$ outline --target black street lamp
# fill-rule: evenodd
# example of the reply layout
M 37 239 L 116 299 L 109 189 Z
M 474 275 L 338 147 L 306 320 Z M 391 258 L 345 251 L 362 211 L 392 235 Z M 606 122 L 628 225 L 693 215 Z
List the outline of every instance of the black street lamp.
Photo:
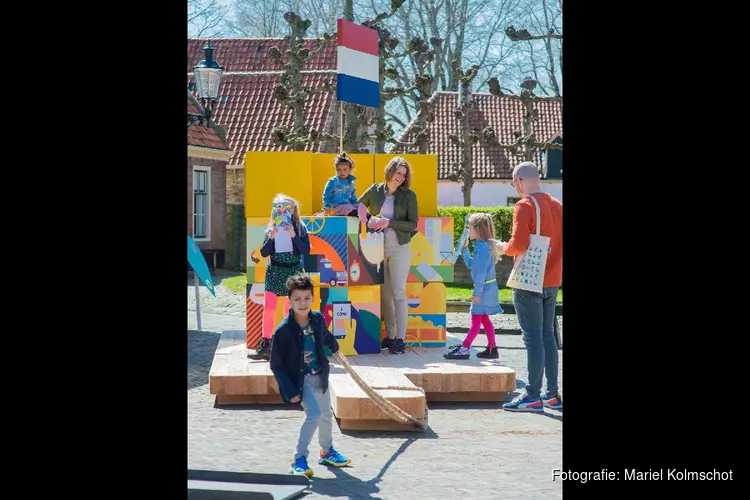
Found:
M 194 68 L 195 82 L 201 104 L 205 111 L 205 121 L 208 123 L 216 106 L 221 78 L 225 68 L 218 63 L 214 58 L 213 53 L 215 49 L 209 40 L 203 49 L 205 53 L 204 59 L 199 62 Z

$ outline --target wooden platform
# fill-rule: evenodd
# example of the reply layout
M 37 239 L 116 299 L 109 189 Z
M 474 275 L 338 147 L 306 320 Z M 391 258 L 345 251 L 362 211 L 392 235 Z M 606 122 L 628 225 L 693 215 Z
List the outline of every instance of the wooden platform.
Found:
M 247 358 L 248 351 L 246 347 L 244 331 L 228 331 L 223 333 L 217 346 L 209 375 L 209 392 L 216 395 L 216 403 L 220 405 L 225 404 L 283 404 L 283 400 L 279 394 L 278 385 L 267 361 L 257 361 Z
M 408 347 L 404 355 L 376 354 L 349 356 L 347 360 L 368 385 L 397 406 L 418 419 L 424 419 L 427 401 L 478 401 L 489 402 L 504 401 L 506 392 L 515 390 L 515 371 L 500 364 L 499 360 L 481 360 L 474 357 L 475 349 L 470 360 L 447 360 L 443 358 L 444 348 Z M 210 393 L 216 395 L 217 404 L 256 404 L 283 403 L 268 362 L 248 360 L 244 332 L 225 332 L 219 342 L 209 376 Z M 402 425 L 388 418 L 335 360 L 331 358 L 330 384 L 333 410 L 342 429 L 361 430 L 399 430 L 414 429 L 409 425 Z M 448 334 L 448 345 L 456 344 L 460 341 Z

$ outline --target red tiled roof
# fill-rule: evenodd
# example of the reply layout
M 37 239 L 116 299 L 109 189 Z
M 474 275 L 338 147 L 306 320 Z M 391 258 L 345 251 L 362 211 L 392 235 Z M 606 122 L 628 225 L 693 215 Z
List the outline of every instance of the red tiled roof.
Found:
M 283 70 L 283 65 L 276 64 L 268 54 L 271 47 L 276 46 L 284 54 L 283 46 L 284 40 L 279 38 L 227 38 L 225 39 L 210 39 L 214 49 L 214 58 L 224 67 L 226 72 L 245 72 L 278 71 Z M 302 70 L 336 70 L 336 40 L 330 40 L 325 45 L 312 59 L 303 65 Z M 192 72 L 195 65 L 204 58 L 203 48 L 209 39 L 188 39 L 188 73 Z M 318 45 L 317 39 L 305 39 L 305 46 L 314 50 Z
M 494 129 L 499 143 L 509 145 L 515 142 L 514 131 L 523 132 L 523 123 L 524 109 L 519 97 L 510 96 L 496 96 L 486 93 L 474 93 L 473 97 L 475 102 L 469 113 L 470 127 L 480 133 L 488 125 Z M 460 137 L 461 125 L 454 115 L 458 100 L 456 92 L 440 92 L 435 93 L 431 98 L 435 119 L 430 125 L 430 141 L 427 153 L 438 155 L 438 179 L 445 179 L 460 163 L 460 149 L 449 140 L 448 134 L 456 134 Z M 488 146 L 481 140 L 472 146 L 473 179 L 510 179 L 514 166 L 523 161 L 523 157 L 514 155 L 502 148 Z M 534 123 L 536 137 L 540 141 L 560 135 L 562 130 L 562 102 L 558 100 L 545 100 L 536 102 L 535 107 L 538 112 L 538 120 Z M 416 123 L 416 117 L 404 131 L 399 140 L 413 143 L 415 135 L 411 126 Z M 390 152 L 412 153 L 418 151 L 412 146 L 394 146 Z M 538 151 L 534 161 L 541 167 L 541 155 Z
M 219 90 L 219 98 L 213 120 L 227 128 L 227 139 L 229 146 L 235 153 L 228 163 L 232 165 L 243 164 L 246 151 L 281 151 L 288 150 L 286 146 L 274 144 L 271 138 L 271 132 L 277 126 L 291 126 L 293 122 L 293 109 L 281 104 L 273 95 L 273 89 L 279 81 L 280 74 L 264 74 L 243 73 L 239 74 L 226 74 L 222 79 Z M 305 120 L 310 129 L 325 131 L 334 97 L 332 92 L 317 92 L 309 95 L 305 104 Z M 300 84 L 304 87 L 320 87 L 325 80 L 335 80 L 335 71 L 328 73 L 302 73 Z M 307 146 L 305 150 L 318 151 L 319 144 Z M 222 102 L 225 95 L 227 102 Z
M 228 145 L 223 141 L 212 127 L 202 125 L 198 122 L 194 122 L 187 128 L 187 145 L 223 150 L 229 150 Z M 200 108 L 188 95 L 188 114 L 203 114 Z
M 281 104 L 273 95 L 273 89 L 282 76 L 283 66 L 275 63 L 268 54 L 270 48 L 275 45 L 283 52 L 283 39 L 255 38 L 232 38 L 228 39 L 211 39 L 215 58 L 225 69 L 219 91 L 219 97 L 213 119 L 216 123 L 226 127 L 229 148 L 235 152 L 228 164 L 233 165 L 243 164 L 246 151 L 279 151 L 288 150 L 286 146 L 274 144 L 271 138 L 271 131 L 277 126 L 291 126 L 293 122 L 293 109 Z M 332 39 L 302 68 L 301 83 L 302 87 L 318 87 L 326 80 L 332 80 L 335 84 L 336 67 L 336 42 Z M 305 106 L 305 120 L 310 129 L 321 131 L 326 130 L 331 105 L 335 100 L 332 92 L 318 92 L 308 96 Z M 188 83 L 193 82 L 192 69 L 204 56 L 205 39 L 188 39 Z M 309 49 L 317 47 L 317 40 L 309 39 L 304 42 Z M 306 150 L 317 151 L 320 145 L 307 146 Z

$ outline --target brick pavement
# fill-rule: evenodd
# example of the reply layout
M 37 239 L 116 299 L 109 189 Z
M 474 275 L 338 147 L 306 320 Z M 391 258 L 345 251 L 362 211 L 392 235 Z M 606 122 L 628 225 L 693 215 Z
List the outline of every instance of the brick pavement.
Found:
M 311 461 L 316 476 L 311 483 L 309 499 L 334 498 L 408 500 L 419 498 L 493 499 L 499 497 L 522 500 L 562 498 L 561 482 L 551 482 L 551 470 L 561 464 L 562 412 L 546 410 L 544 415 L 514 414 L 500 410 L 500 403 L 430 403 L 428 416 L 429 430 L 424 433 L 380 433 L 342 432 L 334 424 L 334 441 L 336 448 L 354 460 L 351 467 L 330 470 Z M 216 344 L 222 330 L 243 329 L 243 317 L 203 313 L 202 319 L 203 332 L 188 331 L 188 466 L 194 468 L 279 473 L 285 473 L 294 450 L 300 424 L 305 414 L 300 410 L 276 406 L 243 406 L 214 409 L 214 397 L 208 393 L 207 379 Z M 517 335 L 498 336 L 501 360 L 516 371 L 520 387 L 525 379 L 526 358 L 521 337 Z M 468 323 L 468 313 L 454 313 L 449 319 L 449 327 Z M 195 328 L 195 313 L 188 312 L 189 328 Z M 485 338 L 481 333 L 476 342 L 477 347 L 485 344 Z M 317 443 L 313 441 L 310 452 L 315 453 Z

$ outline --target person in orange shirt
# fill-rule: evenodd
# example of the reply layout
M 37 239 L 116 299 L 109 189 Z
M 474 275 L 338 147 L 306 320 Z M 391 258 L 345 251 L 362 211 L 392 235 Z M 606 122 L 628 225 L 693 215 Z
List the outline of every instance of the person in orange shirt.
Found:
M 510 411 L 543 412 L 545 408 L 562 409 L 562 402 L 558 386 L 558 370 L 559 364 L 558 347 L 554 329 L 556 299 L 558 290 L 562 283 L 562 203 L 557 199 L 542 192 L 539 170 L 533 162 L 524 162 L 513 168 L 512 183 L 521 199 L 514 207 L 512 234 L 509 242 L 497 242 L 498 251 L 517 258 L 528 248 L 531 233 L 536 233 L 536 209 L 531 197 L 538 203 L 541 213 L 540 218 L 541 224 L 540 235 L 550 237 L 542 294 L 513 288 L 513 301 L 527 351 L 528 381 L 524 391 L 511 401 L 503 405 L 503 409 Z M 541 395 L 543 379 L 546 372 L 547 391 Z

